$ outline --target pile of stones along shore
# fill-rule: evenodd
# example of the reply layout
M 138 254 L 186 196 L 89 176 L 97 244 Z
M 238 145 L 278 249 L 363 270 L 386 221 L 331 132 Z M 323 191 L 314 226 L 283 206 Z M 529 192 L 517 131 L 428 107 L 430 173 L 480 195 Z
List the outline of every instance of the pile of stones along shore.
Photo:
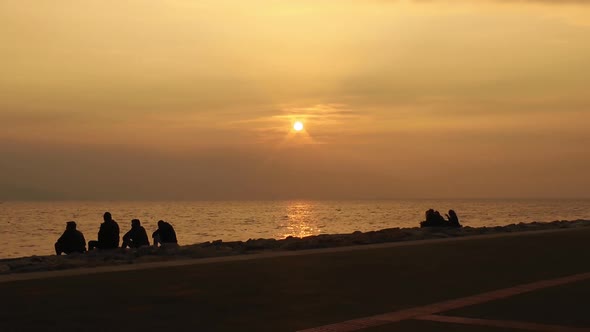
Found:
M 220 240 L 191 245 L 167 247 L 144 247 L 136 249 L 118 249 L 107 251 L 94 251 L 83 254 L 75 254 L 64 256 L 37 256 L 9 259 L 0 259 L 0 274 L 58 270 L 87 267 L 94 267 L 112 265 L 132 264 L 192 258 L 204 258 L 257 253 L 265 251 L 281 251 L 313 249 L 361 245 L 420 240 L 471 236 L 478 235 L 571 228 L 590 227 L 590 220 L 577 220 L 573 221 L 560 221 L 523 223 L 491 227 L 472 227 L 450 228 L 445 227 L 413 228 L 393 228 L 364 232 L 357 231 L 350 234 L 323 234 L 300 238 L 294 237 L 288 237 L 284 239 L 250 239 L 246 241 L 237 241 L 225 242 Z

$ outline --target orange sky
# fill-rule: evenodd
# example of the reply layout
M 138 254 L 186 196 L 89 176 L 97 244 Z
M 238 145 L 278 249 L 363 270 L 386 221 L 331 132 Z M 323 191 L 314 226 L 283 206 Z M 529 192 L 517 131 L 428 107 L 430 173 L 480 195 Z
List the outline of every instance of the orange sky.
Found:
M 586 127 L 590 124 L 590 7 L 586 1 L 434 0 L 429 1 L 279 0 L 206 0 L 96 1 L 2 0 L 0 8 L 0 199 L 295 199 L 452 198 L 590 198 L 590 134 Z M 290 129 L 296 119 L 305 123 L 305 132 L 295 133 Z

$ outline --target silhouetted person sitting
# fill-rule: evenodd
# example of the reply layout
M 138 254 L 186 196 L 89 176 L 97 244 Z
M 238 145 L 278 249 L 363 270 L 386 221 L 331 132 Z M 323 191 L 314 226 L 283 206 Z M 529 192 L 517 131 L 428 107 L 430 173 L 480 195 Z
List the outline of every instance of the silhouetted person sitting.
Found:
M 448 226 L 446 221 L 439 212 L 432 209 L 430 209 L 426 211 L 425 216 L 426 220 L 420 223 L 421 228 L 422 227 L 443 227 Z
M 436 223 L 437 224 L 442 226 L 446 226 L 447 225 L 447 221 L 444 218 L 440 213 L 439 211 L 435 211 L 434 214 L 434 219 Z
M 170 244 L 177 244 L 176 234 L 172 225 L 162 220 L 158 221 L 158 230 L 155 231 L 152 236 L 154 240 L 154 246 Z
M 86 252 L 86 241 L 82 233 L 76 229 L 76 224 L 73 220 L 66 223 L 66 229 L 64 232 L 55 244 L 56 255 L 61 255 L 61 253 L 69 254 L 77 252 L 78 253 L 82 253 Z
M 119 227 L 116 221 L 113 220 L 111 214 L 106 211 L 103 217 L 104 221 L 100 226 L 98 234 L 98 241 L 89 241 L 88 246 L 89 246 L 88 250 L 93 250 L 94 248 L 103 249 L 113 249 L 118 248 L 120 239 L 119 232 Z
M 140 220 L 134 218 L 131 222 L 131 229 L 123 237 L 122 248 L 138 248 L 142 246 L 149 246 L 149 242 L 147 234 L 145 230 L 141 225 Z
M 448 220 L 448 226 L 451 227 L 462 227 L 460 223 L 457 215 L 454 210 L 451 209 L 446 216 Z

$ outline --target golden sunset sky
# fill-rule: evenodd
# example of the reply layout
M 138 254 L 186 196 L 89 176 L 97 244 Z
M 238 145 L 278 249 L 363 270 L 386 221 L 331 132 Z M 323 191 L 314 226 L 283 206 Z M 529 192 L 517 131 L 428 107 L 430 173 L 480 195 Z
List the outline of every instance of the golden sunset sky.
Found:
M 282 0 L 127 0 L 1 0 L 0 11 L 0 199 L 288 199 L 467 198 L 590 198 L 590 1 L 427 0 Z M 306 129 L 296 133 L 291 128 L 295 121 L 302 121 Z

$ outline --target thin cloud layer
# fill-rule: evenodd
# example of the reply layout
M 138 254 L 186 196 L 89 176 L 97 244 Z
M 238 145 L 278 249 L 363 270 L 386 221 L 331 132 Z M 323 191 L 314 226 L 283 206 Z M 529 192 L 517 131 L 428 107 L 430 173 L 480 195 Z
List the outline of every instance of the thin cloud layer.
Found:
M 574 197 L 587 197 L 589 157 L 587 153 L 590 137 L 584 125 L 590 122 L 587 74 L 590 70 L 590 8 L 587 1 L 386 1 L 217 1 L 128 1 L 124 3 L 104 1 L 34 2 L 9 0 L 0 3 L 1 38 L 0 83 L 0 199 L 240 199 L 341 198 L 502 197 Z M 299 133 L 292 130 L 293 121 L 303 121 L 305 129 Z

